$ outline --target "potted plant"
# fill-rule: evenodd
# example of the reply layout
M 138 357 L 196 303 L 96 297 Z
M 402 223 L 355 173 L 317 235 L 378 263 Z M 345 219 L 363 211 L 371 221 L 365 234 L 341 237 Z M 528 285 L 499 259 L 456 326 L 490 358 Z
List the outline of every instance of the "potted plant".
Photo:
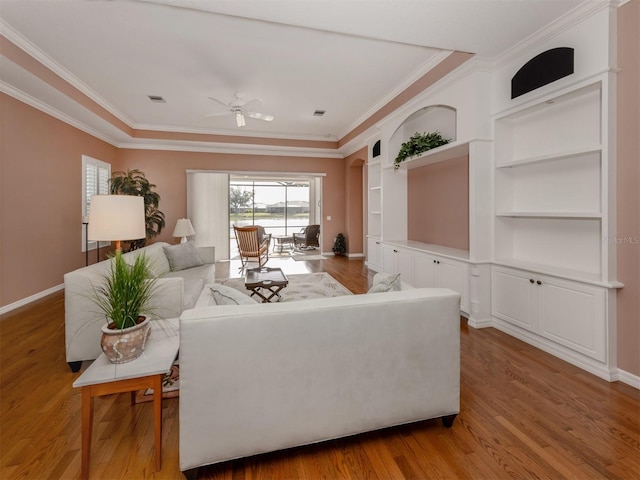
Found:
M 437 130 L 436 132 L 422 133 L 417 132 L 406 142 L 402 144 L 400 149 L 394 162 L 394 168 L 397 170 L 402 162 L 411 157 L 422 153 L 429 150 L 446 144 L 450 142 L 450 139 L 445 139 Z
M 156 186 L 148 181 L 144 173 L 136 169 L 131 170 L 114 172 L 111 177 L 110 182 L 110 193 L 115 194 L 140 196 L 144 197 L 146 229 L 146 237 L 151 238 L 156 237 L 161 232 L 165 225 L 165 218 L 163 212 L 158 210 L 160 195 L 153 190 Z M 144 247 L 146 243 L 146 238 L 130 241 L 128 251 Z
M 343 234 L 339 233 L 334 240 L 334 244 L 332 249 L 335 255 L 344 255 L 346 252 L 346 240 Z
M 156 277 L 152 275 L 147 257 L 143 254 L 138 255 L 132 265 L 128 265 L 124 259 L 121 251 L 116 251 L 109 270 L 104 276 L 102 284 L 98 286 L 93 286 L 95 302 L 107 319 L 107 324 L 102 327 L 101 348 L 111 363 L 125 363 L 133 360 L 141 355 L 144 350 L 150 330 L 150 319 L 147 315 L 151 314 L 150 303 L 156 291 Z

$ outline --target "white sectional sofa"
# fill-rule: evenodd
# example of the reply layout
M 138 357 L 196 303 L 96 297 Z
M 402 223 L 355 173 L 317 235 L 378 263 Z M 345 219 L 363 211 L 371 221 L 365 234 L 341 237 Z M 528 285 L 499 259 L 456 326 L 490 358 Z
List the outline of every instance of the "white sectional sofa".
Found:
M 162 318 L 178 318 L 183 311 L 194 306 L 205 285 L 213 282 L 215 275 L 215 254 L 214 247 L 195 247 L 195 259 L 193 246 L 188 244 L 172 245 L 161 241 L 123 255 L 130 264 L 138 254 L 144 253 L 151 261 L 151 267 L 155 275 L 159 277 L 157 295 L 153 305 L 154 313 Z M 79 371 L 82 360 L 93 360 L 101 354 L 100 342 L 101 328 L 106 322 L 104 315 L 100 313 L 92 300 L 92 284 L 98 286 L 110 268 L 111 260 L 107 260 L 64 274 L 65 296 L 65 315 L 66 359 L 73 371 Z
M 441 417 L 446 426 L 450 426 L 459 410 L 460 332 L 460 294 L 446 289 L 410 289 L 399 291 L 270 304 L 220 305 L 183 311 L 180 322 L 180 467 L 188 478 L 197 475 L 197 467 L 237 458 L 336 438 L 401 424 Z

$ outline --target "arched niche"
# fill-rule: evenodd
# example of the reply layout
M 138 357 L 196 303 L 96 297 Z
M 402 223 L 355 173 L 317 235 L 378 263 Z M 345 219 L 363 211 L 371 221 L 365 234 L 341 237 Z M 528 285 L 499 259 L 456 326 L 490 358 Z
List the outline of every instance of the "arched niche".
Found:
M 457 110 L 453 107 L 446 105 L 432 105 L 421 108 L 407 117 L 399 126 L 393 134 L 389 142 L 389 161 L 392 163 L 400 149 L 401 145 L 417 132 L 421 133 L 438 131 L 444 137 L 454 142 L 457 138 Z

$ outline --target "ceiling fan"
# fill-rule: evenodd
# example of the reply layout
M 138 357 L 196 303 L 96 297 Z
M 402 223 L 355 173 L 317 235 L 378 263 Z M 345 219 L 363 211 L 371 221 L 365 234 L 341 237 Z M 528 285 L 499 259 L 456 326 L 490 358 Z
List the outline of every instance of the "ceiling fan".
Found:
M 255 108 L 259 108 L 262 104 L 262 102 L 259 98 L 255 98 L 246 102 L 243 102 L 243 95 L 239 93 L 234 93 L 235 99 L 228 103 L 224 102 L 210 96 L 209 99 L 214 101 L 225 107 L 228 111 L 206 114 L 207 117 L 219 116 L 233 114 L 236 119 L 236 123 L 238 127 L 244 127 L 246 123 L 245 117 L 248 117 L 270 122 L 275 118 L 272 115 L 261 113 L 254 111 Z

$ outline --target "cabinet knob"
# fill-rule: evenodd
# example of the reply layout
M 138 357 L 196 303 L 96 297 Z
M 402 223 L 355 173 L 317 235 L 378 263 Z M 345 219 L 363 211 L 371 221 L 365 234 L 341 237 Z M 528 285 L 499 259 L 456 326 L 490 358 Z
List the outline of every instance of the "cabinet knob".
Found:
M 534 279 L 531 279 L 529 280 L 531 284 L 535 283 Z
M 435 264 L 438 262 L 435 260 L 433 260 L 433 263 Z
M 536 285 L 542 285 L 542 283 L 539 279 L 536 283 L 538 284 Z
M 394 248 L 393 252 L 397 253 L 399 252 L 395 249 Z

